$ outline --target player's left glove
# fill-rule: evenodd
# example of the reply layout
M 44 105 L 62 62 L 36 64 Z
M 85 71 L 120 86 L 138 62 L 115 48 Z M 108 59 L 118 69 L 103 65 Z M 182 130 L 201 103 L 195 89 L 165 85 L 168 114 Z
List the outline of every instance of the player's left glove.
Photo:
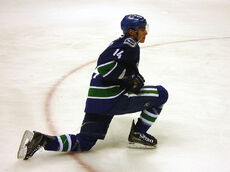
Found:
M 126 88 L 128 92 L 129 91 L 134 92 L 136 94 L 137 94 L 141 91 L 140 90 L 144 85 L 145 80 L 144 79 L 142 75 L 138 73 L 137 74 L 129 75 L 131 76 L 126 76 L 121 80 L 120 85 Z

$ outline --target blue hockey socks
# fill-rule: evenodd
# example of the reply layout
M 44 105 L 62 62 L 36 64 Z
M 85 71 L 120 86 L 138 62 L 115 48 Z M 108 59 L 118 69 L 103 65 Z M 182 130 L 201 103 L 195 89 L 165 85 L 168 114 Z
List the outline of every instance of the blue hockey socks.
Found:
M 159 115 L 162 109 L 162 107 L 158 107 L 156 108 L 152 108 L 147 110 L 143 110 L 140 116 L 140 118 L 138 118 L 138 120 L 136 124 L 136 131 L 140 132 L 141 133 L 146 133 L 148 130 L 152 125 L 155 121 Z
M 75 135 L 69 134 L 64 134 L 66 135 L 57 136 L 53 137 L 56 139 L 48 140 L 47 139 L 47 143 L 44 148 L 44 149 L 50 151 L 71 152 L 78 152 L 87 151 L 91 149 L 95 144 L 97 140 L 98 139 L 93 139 L 89 137 L 79 134 Z

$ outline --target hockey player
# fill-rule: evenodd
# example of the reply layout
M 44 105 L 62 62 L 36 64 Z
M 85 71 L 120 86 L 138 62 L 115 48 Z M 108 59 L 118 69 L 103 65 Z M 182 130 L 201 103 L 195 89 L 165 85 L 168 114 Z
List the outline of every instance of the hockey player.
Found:
M 111 43 L 99 57 L 95 71 L 92 76 L 85 109 L 85 116 L 79 134 L 66 134 L 59 136 L 50 136 L 35 131 L 33 132 L 26 130 L 22 139 L 17 158 L 25 160 L 33 156 L 34 153 L 41 147 L 48 151 L 77 152 L 89 151 L 96 143 L 98 139 L 104 139 L 111 121 L 115 115 L 119 115 L 123 114 L 132 113 L 140 111 L 140 116 L 136 124 L 133 121 L 128 139 L 130 147 L 141 148 L 154 148 L 157 143 L 157 139 L 146 132 L 156 120 L 168 98 L 168 94 L 165 88 L 161 86 L 144 86 L 145 79 L 139 72 L 138 67 L 140 52 L 139 43 L 144 43 L 147 33 L 147 22 L 145 18 L 139 15 L 131 14 L 124 17 L 121 22 L 121 28 L 124 34 L 124 35 Z

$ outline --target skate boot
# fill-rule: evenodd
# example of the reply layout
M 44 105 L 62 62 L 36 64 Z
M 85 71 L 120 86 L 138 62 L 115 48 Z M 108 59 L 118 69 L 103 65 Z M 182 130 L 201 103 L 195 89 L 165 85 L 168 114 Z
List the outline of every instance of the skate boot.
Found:
M 128 147 L 132 148 L 149 149 L 155 148 L 157 143 L 157 139 L 149 134 L 145 133 L 136 132 L 135 129 L 135 124 L 133 119 L 131 130 L 128 138 L 129 143 Z
M 18 159 L 22 159 L 26 160 L 33 156 L 35 152 L 37 152 L 40 148 L 45 146 L 47 143 L 48 138 L 49 136 L 43 134 L 35 131 L 32 132 L 28 130 L 27 129 L 24 133 L 24 134 L 21 141 L 17 156 Z

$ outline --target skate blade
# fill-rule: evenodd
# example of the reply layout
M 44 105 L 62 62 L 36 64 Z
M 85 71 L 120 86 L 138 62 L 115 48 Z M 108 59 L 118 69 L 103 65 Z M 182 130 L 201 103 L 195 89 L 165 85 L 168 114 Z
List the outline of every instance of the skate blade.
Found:
M 27 151 L 27 147 L 26 144 L 32 140 L 34 133 L 28 130 L 26 130 L 23 135 L 19 148 L 17 155 L 17 158 L 20 159 L 24 159 L 26 155 Z
M 156 145 L 152 146 L 145 145 L 138 143 L 129 142 L 128 147 L 128 148 L 137 149 L 155 149 L 157 146 Z

